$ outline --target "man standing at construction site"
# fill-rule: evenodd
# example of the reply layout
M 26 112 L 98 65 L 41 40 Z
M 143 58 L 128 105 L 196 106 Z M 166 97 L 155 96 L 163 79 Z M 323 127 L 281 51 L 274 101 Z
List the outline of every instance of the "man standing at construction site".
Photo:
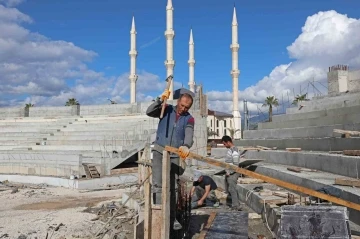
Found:
M 231 201 L 232 203 L 231 208 L 234 210 L 239 210 L 243 209 L 241 208 L 239 199 L 236 187 L 239 174 L 231 170 L 225 170 L 226 172 L 226 181 L 228 189 L 228 193 L 230 193 L 231 197 Z M 227 153 L 225 157 L 225 162 L 231 164 L 238 166 L 239 166 L 240 160 L 240 156 L 238 148 L 234 146 L 231 137 L 230 137 L 226 135 L 222 137 L 222 142 L 224 146 L 228 149 Z
M 153 200 L 154 204 L 161 204 L 162 180 L 162 153 L 165 146 L 171 146 L 179 149 L 179 156 L 175 154 L 170 154 L 171 161 L 170 180 L 170 189 L 171 195 L 170 210 L 171 226 L 175 220 L 176 200 L 176 175 L 182 175 L 185 170 L 185 165 L 184 161 L 188 155 L 193 144 L 194 127 L 195 121 L 193 117 L 188 112 L 193 103 L 193 97 L 188 93 L 181 93 L 176 106 L 170 105 L 166 105 L 163 118 L 159 122 L 157 130 L 156 139 L 154 143 L 152 165 L 152 184 Z M 165 90 L 159 99 L 158 97 L 154 103 L 149 106 L 146 112 L 149 117 L 160 118 L 163 100 L 168 99 L 170 94 L 170 90 Z M 180 155 L 181 161 L 179 158 Z

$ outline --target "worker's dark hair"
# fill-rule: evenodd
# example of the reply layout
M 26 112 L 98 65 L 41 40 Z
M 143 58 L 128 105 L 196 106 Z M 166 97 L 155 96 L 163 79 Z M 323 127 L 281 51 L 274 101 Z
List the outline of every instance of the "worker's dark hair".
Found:
M 225 135 L 225 136 L 222 137 L 222 142 L 231 142 L 232 144 L 232 140 L 230 136 Z
M 180 95 L 179 100 L 180 100 L 184 97 L 191 99 L 191 103 L 190 108 L 192 106 L 193 102 L 193 98 L 190 94 L 186 93 L 184 93 Z

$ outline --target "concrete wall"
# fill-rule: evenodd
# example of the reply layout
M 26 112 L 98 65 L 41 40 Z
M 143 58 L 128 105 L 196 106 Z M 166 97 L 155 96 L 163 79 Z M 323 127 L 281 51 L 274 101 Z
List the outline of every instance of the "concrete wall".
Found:
M 336 71 L 332 71 L 328 72 L 327 76 L 328 80 L 328 94 L 335 94 L 339 92 L 344 92 L 348 90 L 348 79 L 349 71 L 337 70 Z
M 32 175 L 49 176 L 66 177 L 70 177 L 70 175 L 78 175 L 82 173 L 82 167 L 81 156 L 77 155 L 59 155 L 50 153 L 46 154 L 17 153 L 16 153 L 2 154 L 0 154 L 0 173 L 5 174 L 13 174 Z
M 29 110 L 29 117 L 51 117 L 70 116 L 74 116 L 78 115 L 79 107 L 81 107 L 76 105 L 74 106 L 70 106 L 50 107 L 31 107 Z
M 330 96 L 318 98 L 314 98 L 312 99 L 313 100 L 301 102 L 304 106 L 300 111 L 298 107 L 287 108 L 286 110 L 286 114 L 292 114 L 316 111 L 327 109 L 331 109 L 345 107 L 360 105 L 360 93 L 358 92 L 353 92 L 355 93 L 342 94 L 334 96 Z
M 17 117 L 25 117 L 25 108 L 23 107 L 14 107 L 12 108 L 0 108 L 0 118 Z
M 353 124 L 360 123 L 360 112 L 355 111 L 350 114 L 341 115 L 337 116 L 331 116 L 333 115 L 323 117 L 306 119 L 306 120 L 302 119 L 298 120 L 292 120 L 281 122 L 275 122 L 259 123 L 258 125 L 258 129 L 268 129 L 289 128 L 307 127 L 316 126 L 333 125 L 340 124 Z
M 349 74 L 349 90 L 352 91 L 359 91 L 360 89 L 360 70 L 356 70 L 358 71 L 351 71 Z

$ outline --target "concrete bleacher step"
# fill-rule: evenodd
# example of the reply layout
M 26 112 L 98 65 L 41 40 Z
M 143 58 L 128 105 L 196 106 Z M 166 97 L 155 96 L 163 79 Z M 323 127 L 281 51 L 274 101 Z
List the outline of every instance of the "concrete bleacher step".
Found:
M 294 184 L 298 185 L 315 190 L 319 190 L 325 187 L 330 188 L 335 191 L 339 194 L 339 198 L 355 203 L 360 204 L 360 188 L 356 188 L 348 186 L 335 185 L 335 178 L 344 178 L 344 176 L 319 171 L 315 172 L 302 172 L 298 173 L 287 170 L 288 165 L 284 165 L 263 163 L 258 164 L 250 167 L 251 170 L 257 173 L 264 175 Z M 348 208 L 349 212 L 349 219 L 360 226 L 360 213 L 359 211 Z
M 107 151 L 111 152 L 114 150 L 121 152 L 126 146 L 116 146 L 112 145 L 111 147 L 107 147 L 102 145 L 30 145 L 25 147 L 25 145 L 23 146 L 14 146 L 10 145 L 6 146 L 1 146 L 0 144 L 0 150 L 19 150 L 21 149 L 36 150 L 50 151 L 55 150 L 64 150 L 73 151 L 71 150 L 79 151 L 83 150 L 98 151 Z
M 283 122 L 291 120 L 303 120 L 315 118 L 318 118 L 326 116 L 336 116 L 343 115 L 352 114 L 355 112 L 360 112 L 360 105 L 349 107 L 345 107 L 330 109 L 324 109 L 316 111 L 308 112 L 301 112 L 294 114 L 290 114 L 274 115 L 273 118 L 272 117 L 273 122 Z
M 346 124 L 356 124 L 360 123 L 360 113 L 358 112 L 351 112 L 351 113 L 334 117 L 335 116 L 327 116 L 315 118 L 306 119 L 306 120 L 301 119 L 297 120 L 297 119 L 285 121 L 283 122 L 273 122 L 259 123 L 258 125 L 258 129 L 267 129 L 290 128 L 304 127 L 319 126 L 329 125 Z
M 292 152 L 276 150 L 268 150 L 264 151 L 247 151 L 244 156 L 249 159 L 253 158 L 260 159 L 264 159 L 266 163 L 279 164 L 285 164 L 291 166 L 307 168 L 336 174 L 341 175 L 347 177 L 351 177 L 355 178 L 359 177 L 360 167 L 360 156 L 348 156 L 340 154 L 331 154 L 327 152 L 307 152 L 309 151 Z
M 258 145 L 271 148 L 277 147 L 277 149 L 296 148 L 301 148 L 302 150 L 313 151 L 331 151 L 354 150 L 359 149 L 360 145 L 360 138 L 354 138 L 299 138 L 293 139 L 295 138 L 281 139 L 253 139 L 235 140 L 234 143 L 237 146 L 248 146 L 255 147 Z
M 149 141 L 149 137 L 145 139 L 141 139 L 131 140 L 132 139 L 118 140 L 115 139 L 111 140 L 92 140 L 94 139 L 86 140 L 48 140 L 46 141 L 46 145 L 50 146 L 55 145 L 82 145 L 80 146 L 90 145 L 99 146 L 97 145 L 106 146 L 121 146 L 132 145 L 140 141 Z
M 317 111 L 325 109 L 333 109 L 346 107 L 359 106 L 360 104 L 359 92 L 353 92 L 355 93 L 342 94 L 335 96 L 328 97 L 328 96 L 319 97 L 315 98 L 315 96 L 312 100 L 303 102 L 300 104 L 305 106 L 300 110 L 298 110 L 298 107 L 288 108 L 286 109 L 286 113 L 289 114 L 295 114 L 300 113 Z
M 322 126 L 299 127 L 291 128 L 268 129 L 254 130 L 248 130 L 244 131 L 243 136 L 244 134 L 244 139 L 274 139 L 295 138 L 313 138 L 332 137 L 340 134 L 333 133 L 333 129 L 338 129 L 354 131 L 360 131 L 360 123 L 352 123 L 350 124 L 342 124 Z

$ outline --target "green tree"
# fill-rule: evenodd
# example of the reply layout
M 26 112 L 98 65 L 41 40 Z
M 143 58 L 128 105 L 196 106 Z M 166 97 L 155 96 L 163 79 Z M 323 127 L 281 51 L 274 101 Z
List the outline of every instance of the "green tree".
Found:
M 229 132 L 231 138 L 234 139 L 235 134 L 240 131 L 242 131 L 240 129 L 228 128 L 227 129 Z
M 208 126 L 207 128 L 207 132 L 208 138 L 212 136 L 218 136 L 218 134 L 214 131 L 212 131 Z
M 65 105 L 66 106 L 80 105 L 78 101 L 74 98 L 69 98 Z
M 277 98 L 274 97 L 276 96 L 268 96 L 265 100 L 264 105 L 263 103 L 262 107 L 267 107 L 268 105 L 269 109 L 269 122 L 272 122 L 273 107 L 279 106 L 279 103 Z
M 34 107 L 34 104 L 28 103 L 26 104 L 25 105 L 25 109 L 29 109 L 30 107 Z
M 298 103 L 301 103 L 302 101 L 306 101 L 310 100 L 305 97 L 307 97 L 307 93 L 302 95 L 297 95 L 293 101 L 292 104 L 294 105 L 298 105 Z

